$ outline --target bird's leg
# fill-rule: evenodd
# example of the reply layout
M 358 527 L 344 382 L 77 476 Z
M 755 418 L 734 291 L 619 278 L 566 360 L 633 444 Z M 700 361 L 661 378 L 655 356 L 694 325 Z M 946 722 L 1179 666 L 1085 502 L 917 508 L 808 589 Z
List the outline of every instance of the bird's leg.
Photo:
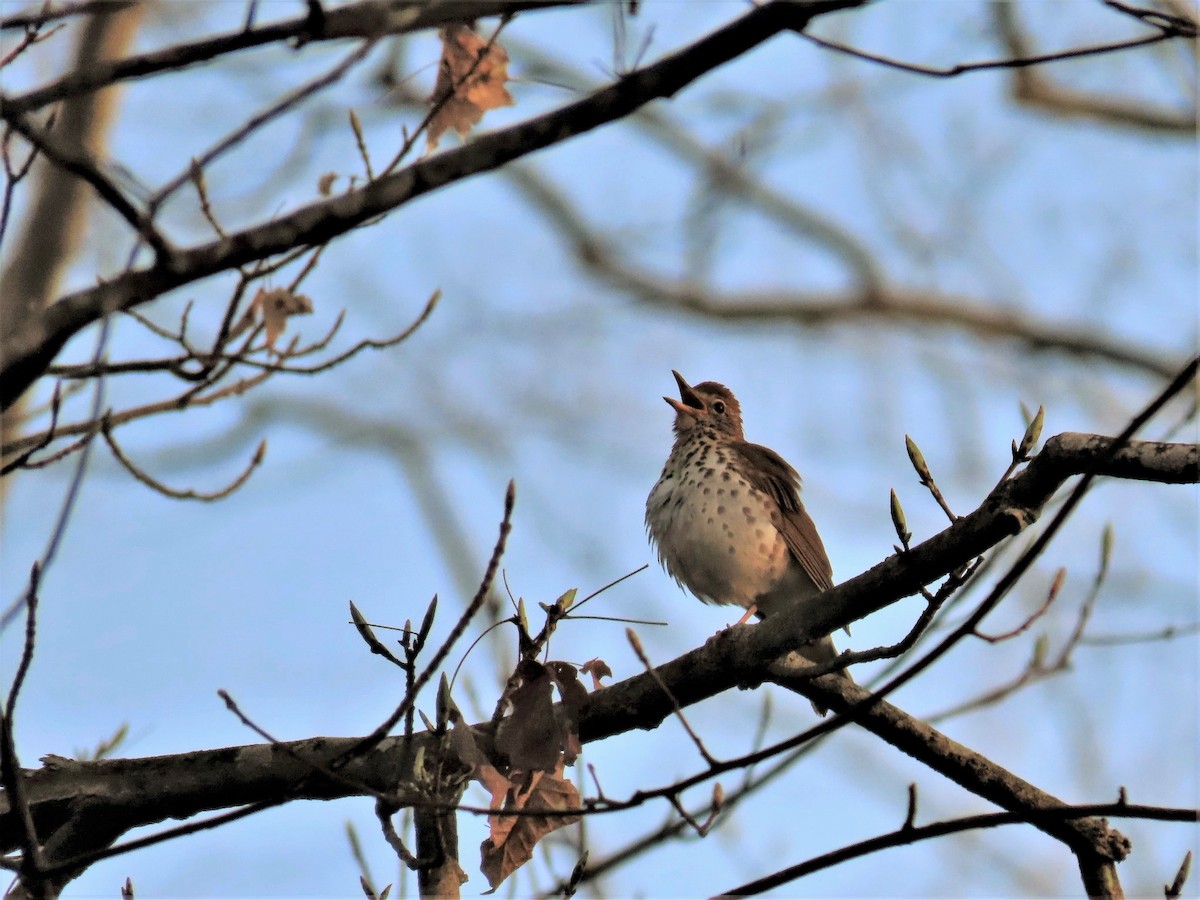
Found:
M 749 620 L 751 616 L 755 615 L 757 611 L 757 604 L 751 604 L 746 610 L 745 614 L 733 625 L 740 625 L 744 624 Z

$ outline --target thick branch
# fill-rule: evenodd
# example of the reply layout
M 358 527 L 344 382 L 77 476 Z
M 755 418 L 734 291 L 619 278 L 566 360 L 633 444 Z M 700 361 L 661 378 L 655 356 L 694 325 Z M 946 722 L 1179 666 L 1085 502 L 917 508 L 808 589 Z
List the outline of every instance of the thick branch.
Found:
M 126 273 L 98 286 L 71 294 L 51 306 L 44 314 L 8 335 L 0 346 L 0 407 L 7 407 L 30 386 L 71 336 L 111 311 L 133 308 L 173 289 L 211 275 L 305 245 L 321 245 L 370 220 L 430 192 L 622 118 L 652 100 L 669 97 L 708 72 L 736 58 L 783 30 L 802 30 L 811 19 L 823 13 L 859 5 L 863 0 L 820 0 L 802 6 L 779 1 L 762 6 L 682 50 L 572 104 L 519 125 L 483 136 L 464 146 L 421 161 L 358 189 L 208 244 L 168 254 L 151 267 Z
M 937 536 L 826 593 L 816 612 L 781 614 L 772 630 L 748 626 L 729 629 L 650 674 L 636 676 L 593 694 L 581 712 L 580 728 L 582 740 L 593 741 L 638 729 L 653 729 L 675 709 L 662 684 L 682 707 L 735 687 L 754 686 L 772 679 L 840 711 L 866 697 L 865 691 L 835 676 L 793 682 L 771 673 L 769 662 L 804 640 L 833 630 L 917 590 L 919 584 L 939 578 L 1035 520 L 1039 511 L 1067 478 L 1088 470 L 1106 455 L 1113 439 L 1094 435 L 1064 434 L 1053 437 L 1025 471 L 999 486 L 982 506 Z M 167 757 L 82 763 L 53 759 L 27 778 L 31 810 L 53 860 L 101 849 L 131 827 L 284 797 L 303 781 L 299 798 L 328 799 L 352 794 L 354 781 L 374 791 L 388 791 L 403 783 L 402 761 L 416 758 L 400 738 L 389 738 L 339 772 L 345 780 L 332 781 L 315 775 L 297 757 L 328 762 L 357 744 L 357 739 L 318 738 L 277 747 L 266 745 L 197 752 Z M 1010 811 L 1053 809 L 1063 803 L 888 703 L 879 702 L 853 715 L 858 724 L 963 786 Z M 1141 441 L 1127 444 L 1101 466 L 1103 474 L 1166 483 L 1200 482 L 1200 446 Z M 1037 826 L 1100 862 L 1119 860 L 1128 850 L 1126 839 L 1097 820 L 1061 821 L 1046 819 Z M 0 808 L 0 848 L 19 845 L 19 825 L 7 804 Z M 486 741 L 487 728 L 477 731 Z
M 979 508 L 904 554 L 897 554 L 826 592 L 821 601 L 774 617 L 771 630 L 750 626 L 726 629 L 703 646 L 657 668 L 659 674 L 682 705 L 686 706 L 736 686 L 756 686 L 768 677 L 761 660 L 774 660 L 804 642 L 833 632 L 918 591 L 920 587 L 942 578 L 1035 522 L 1044 506 L 1068 478 L 1089 471 L 1111 446 L 1111 437 L 1065 432 L 1051 438 L 1024 471 L 998 486 Z M 599 739 L 634 728 L 654 728 L 672 712 L 672 705 L 649 675 L 628 679 L 592 696 L 581 728 L 585 740 Z M 1101 465 L 1099 475 L 1165 483 L 1200 483 L 1200 445 L 1133 440 Z M 824 700 L 827 695 L 814 693 L 813 699 Z
M 358 783 L 381 794 L 396 792 L 400 761 L 415 758 L 417 749 L 429 743 L 428 735 L 414 735 L 415 747 L 406 749 L 404 737 L 389 738 L 343 767 L 339 781 L 313 776 L 313 769 L 300 760 L 311 759 L 323 764 L 353 748 L 357 738 L 315 738 L 273 746 L 265 744 L 200 751 L 161 757 L 80 762 L 59 757 L 45 757 L 42 768 L 28 773 L 28 787 L 34 821 L 49 856 L 58 860 L 104 847 L 132 828 L 173 818 L 187 818 L 205 811 L 236 807 L 273 800 L 304 784 L 296 796 L 301 799 L 333 799 L 354 794 L 348 783 Z M 19 828 L 5 797 L 0 818 L 0 847 L 5 853 L 13 848 L 14 828 Z

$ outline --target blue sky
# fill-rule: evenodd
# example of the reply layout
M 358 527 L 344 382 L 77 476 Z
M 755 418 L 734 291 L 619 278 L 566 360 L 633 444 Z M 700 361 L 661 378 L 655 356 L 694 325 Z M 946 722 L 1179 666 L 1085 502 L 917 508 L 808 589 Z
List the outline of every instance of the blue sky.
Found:
M 434 317 L 404 346 L 361 357 L 322 379 L 294 378 L 214 409 L 153 418 L 120 430 L 125 449 L 167 482 L 207 489 L 227 482 L 266 436 L 268 460 L 241 491 L 219 504 L 180 504 L 141 488 L 99 448 L 58 558 L 44 582 L 38 652 L 16 718 L 21 761 L 86 749 L 128 722 L 124 755 L 147 756 L 258 741 L 225 710 L 215 691 L 226 688 L 255 720 L 282 739 L 367 732 L 396 704 L 402 689 L 397 673 L 368 653 L 346 619 L 350 599 L 373 621 L 400 625 L 442 596 L 435 638 L 445 635 L 487 561 L 510 477 L 517 482 L 517 509 L 504 569 L 513 594 L 548 603 L 570 586 L 590 591 L 649 561 L 642 507 L 670 446 L 670 370 L 727 383 L 741 398 L 748 438 L 779 450 L 805 476 L 805 497 L 841 581 L 891 553 L 888 490 L 897 488 L 917 539 L 940 531 L 946 520 L 917 483 L 904 451 L 904 434 L 915 437 L 956 512 L 972 510 L 1008 464 L 1009 441 L 1024 431 L 1018 404 L 1046 406 L 1046 432 L 1116 432 L 1161 386 L 1143 373 L 939 329 L 857 321 L 829 326 L 730 324 L 656 310 L 581 271 L 555 227 L 500 173 L 438 192 L 331 246 L 305 286 L 316 313 L 290 326 L 311 339 L 347 310 L 343 342 L 402 330 L 437 287 L 444 297 Z M 724 155 L 745 146 L 748 171 L 864 244 L 892 284 L 1113 337 L 1182 362 L 1196 345 L 1196 155 L 1194 142 L 1015 109 L 1002 72 L 939 81 L 883 70 L 782 36 L 654 108 Z M 1032 782 L 1072 802 L 1106 801 L 1124 784 L 1135 802 L 1197 806 L 1196 635 L 1169 642 L 1118 648 L 1079 648 L 1071 671 L 942 728 Z M 703 185 L 691 167 L 626 121 L 537 154 L 531 161 L 632 264 L 736 297 L 763 291 L 801 299 L 847 288 L 851 275 L 826 249 Z M 1104 523 L 1115 526 L 1114 563 L 1091 625 L 1101 635 L 1196 622 L 1197 491 L 1191 487 L 1103 483 L 989 627 L 1002 632 L 1036 609 L 1058 565 L 1070 569 L 1063 595 L 1025 641 L 964 645 L 896 698 L 915 715 L 931 715 L 1017 675 L 1043 631 L 1055 648 L 1070 632 L 1095 573 Z M 903 822 L 908 782 L 919 784 L 921 821 L 988 810 L 988 806 L 867 736 L 847 728 L 705 839 L 673 843 L 607 879 L 595 896 L 707 895 Z M 342 829 L 356 823 L 380 885 L 395 879 L 395 859 L 379 837 L 368 800 L 294 804 L 188 840 L 97 864 L 70 888 L 74 896 L 111 896 L 129 874 L 143 896 L 355 896 L 358 878 Z M 207 182 L 226 226 L 246 225 L 314 200 L 319 175 L 360 169 L 344 111 L 357 109 L 375 159 L 388 159 L 416 112 L 392 106 L 368 77 L 385 56 L 379 51 L 345 81 L 214 165 Z M 350 48 L 314 45 L 300 53 L 271 50 L 132 86 L 124 93 L 112 156 L 152 187 L 278 94 L 336 63 Z M 777 896 L 1078 894 L 1078 876 L 1068 853 L 1030 828 L 1012 828 L 899 850 L 788 885 Z M 985 4 L 890 3 L 820 21 L 821 35 L 938 65 L 997 55 Z M 663 662 L 697 645 L 736 616 L 695 602 L 655 566 L 592 602 L 592 613 L 669 621 L 638 629 L 652 658 Z M 1074 86 L 1183 108 L 1195 65 L 1178 46 L 1053 66 L 1051 74 Z M 668 783 L 702 766 L 676 722 L 587 747 L 608 796 Z M 535 44 L 597 82 L 613 59 L 608 9 L 522 14 L 505 32 L 521 78 L 517 46 Z M 3 596 L 14 596 L 43 545 L 67 482 L 66 467 L 19 475 L 10 489 L 3 540 Z M 631 45 L 648 35 L 651 60 L 741 13 L 740 3 L 647 3 L 631 25 Z M 1121 875 L 1131 896 L 1159 890 L 1198 835 L 1181 825 L 1120 823 L 1136 846 Z M 1022 5 L 1041 48 L 1113 39 L 1133 32 L 1096 3 Z M 767 690 L 721 696 L 688 712 L 717 756 L 748 750 Z M 583 622 L 559 631 L 553 656 L 578 662 L 601 655 L 620 679 L 641 670 L 617 623 Z M 143 48 L 240 25 L 239 3 L 173 4 L 143 30 Z M 468 658 L 459 704 L 471 718 L 488 715 L 514 641 L 504 630 Z M 113 217 L 97 211 L 68 285 L 75 288 L 119 267 L 128 248 Z M 196 329 L 214 331 L 232 280 L 220 278 L 180 290 L 145 311 L 167 324 L 192 300 Z M 588 821 L 594 859 L 657 825 L 670 811 L 661 805 Z M 486 129 L 523 119 L 575 96 L 562 86 L 518 79 L 514 107 L 488 114 Z M 894 642 L 917 613 L 910 601 L 855 625 L 851 647 Z M 778 740 L 812 723 L 807 701 L 772 690 L 769 736 Z M 514 881 L 518 896 L 569 872 L 574 860 L 561 847 Z M 429 35 L 410 42 L 401 69 L 427 91 L 438 46 Z M 164 382 L 121 378 L 107 387 L 116 408 L 163 396 Z M 51 53 L 4 71 L 7 93 L 44 82 L 53 72 Z M 469 896 L 486 888 L 473 854 L 484 824 L 462 817 L 462 851 Z M 169 232 L 178 243 L 208 239 L 189 199 L 169 211 Z M 132 321 L 118 323 L 113 358 L 162 351 Z M 4 678 L 12 670 L 21 634 L 0 634 Z M 451 514 L 439 540 L 423 516 L 436 500 Z M 63 355 L 84 359 L 95 337 L 85 333 Z M 263 18 L 297 12 L 283 4 L 261 4 Z

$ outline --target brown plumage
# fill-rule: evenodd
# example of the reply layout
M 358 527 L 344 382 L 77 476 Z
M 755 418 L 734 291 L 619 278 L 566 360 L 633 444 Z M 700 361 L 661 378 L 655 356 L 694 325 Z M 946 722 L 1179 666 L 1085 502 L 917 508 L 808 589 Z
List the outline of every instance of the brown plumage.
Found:
M 799 497 L 799 474 L 776 451 L 744 440 L 740 406 L 730 389 L 714 381 L 691 386 L 675 371 L 681 399 L 663 397 L 676 411 L 674 444 L 661 475 L 647 499 L 646 524 L 662 565 L 677 582 L 706 602 L 738 605 L 764 618 L 811 599 L 833 586 L 832 568 L 818 532 Z M 815 662 L 825 662 L 837 654 L 829 636 L 803 647 L 805 655 Z

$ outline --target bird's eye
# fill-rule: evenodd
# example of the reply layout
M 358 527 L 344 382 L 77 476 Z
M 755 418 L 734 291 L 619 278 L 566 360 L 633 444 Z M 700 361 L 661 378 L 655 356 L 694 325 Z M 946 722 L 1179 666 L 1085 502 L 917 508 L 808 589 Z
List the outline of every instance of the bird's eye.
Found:
M 712 404 L 712 408 L 714 412 L 720 415 L 724 413 L 726 408 L 724 402 L 718 400 Z

